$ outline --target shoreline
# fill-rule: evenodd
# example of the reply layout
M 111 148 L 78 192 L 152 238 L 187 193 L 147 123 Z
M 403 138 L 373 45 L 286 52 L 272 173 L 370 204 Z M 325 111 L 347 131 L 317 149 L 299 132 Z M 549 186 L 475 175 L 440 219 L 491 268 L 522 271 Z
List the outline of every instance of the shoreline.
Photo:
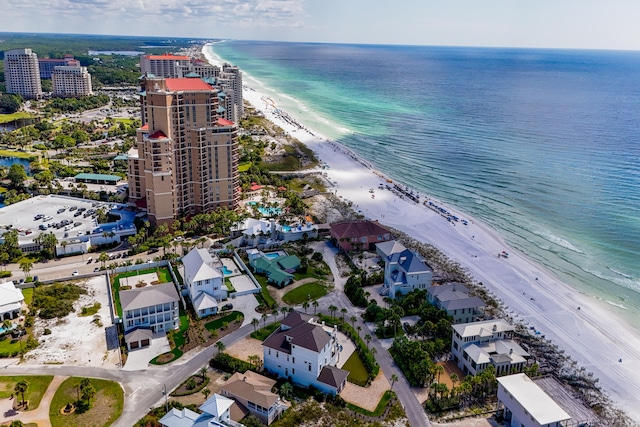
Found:
M 365 216 L 397 229 L 418 240 L 432 245 L 466 269 L 476 282 L 480 282 L 503 306 L 504 310 L 518 322 L 531 326 L 563 350 L 582 367 L 599 379 L 599 385 L 609 396 L 614 404 L 622 409 L 636 421 L 640 421 L 640 373 L 634 368 L 640 364 L 640 333 L 619 316 L 606 308 L 607 302 L 587 295 L 558 280 L 547 269 L 509 247 L 495 230 L 443 203 L 430 199 L 451 213 L 468 221 L 466 226 L 459 222 L 449 222 L 433 209 L 399 197 L 387 189 L 379 190 L 379 184 L 386 185 L 389 178 L 375 170 L 369 163 L 338 143 L 332 141 L 313 131 L 299 128 L 274 112 L 275 103 L 271 108 L 262 98 L 268 98 L 251 88 L 244 92 L 245 99 L 267 118 L 314 151 L 322 163 L 330 167 L 325 171 L 330 181 L 335 183 L 332 192 L 344 200 L 349 200 Z M 202 52 L 209 61 L 218 62 L 208 54 L 204 46 Z M 503 251 L 509 252 L 509 258 L 497 257 Z M 369 192 L 370 187 L 374 189 L 375 199 Z

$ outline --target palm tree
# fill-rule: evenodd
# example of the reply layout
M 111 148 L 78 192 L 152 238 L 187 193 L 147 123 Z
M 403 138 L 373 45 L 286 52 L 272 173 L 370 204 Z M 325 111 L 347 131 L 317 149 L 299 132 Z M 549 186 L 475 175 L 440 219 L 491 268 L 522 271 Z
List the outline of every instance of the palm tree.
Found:
M 261 317 L 262 317 L 263 323 L 263 327 L 266 327 L 266 321 L 268 317 L 268 314 L 267 313 L 263 313 Z
M 289 308 L 285 306 L 280 309 L 281 314 L 282 312 L 283 318 L 284 318 L 289 311 Z
M 452 383 L 452 387 L 454 388 L 456 387 L 456 383 L 459 382 L 459 378 L 457 374 L 454 372 L 450 374 L 450 379 Z
M 396 374 L 392 374 L 391 377 L 391 390 L 393 390 L 394 383 L 398 381 L 398 376 Z
M 355 327 L 355 321 L 357 321 L 357 317 L 356 316 L 352 316 L 351 315 L 350 320 L 352 324 L 352 327 Z
M 28 275 L 32 268 L 33 264 L 29 261 L 24 260 L 26 261 L 21 261 L 19 265 L 21 270 L 23 271 L 25 275 L 25 280 L 28 276 Z
M 305 312 L 305 314 L 307 313 L 307 309 L 308 309 L 310 305 L 308 301 L 304 301 L 302 304 L 302 306 Z
M 364 337 L 365 342 L 366 340 L 367 346 L 367 351 L 369 348 L 369 342 L 370 342 L 372 338 L 370 334 L 366 334 Z
M 5 334 L 9 333 L 10 329 L 11 329 L 13 325 L 12 321 L 7 319 L 2 322 L 3 333 Z
M 254 332 L 256 332 L 257 328 L 257 327 L 259 324 L 259 320 L 257 318 L 253 318 L 251 322 L 251 324 L 252 324 L 254 328 Z
M 359 326 L 356 328 L 358 332 L 359 337 L 360 335 L 360 333 L 362 329 L 361 326 Z
M 199 372 L 201 377 L 203 381 L 205 381 L 206 375 L 208 371 L 208 369 L 206 365 L 199 370 Z
M 317 308 L 319 305 L 319 304 L 315 299 L 312 304 L 314 308 L 314 315 L 318 314 L 317 313 Z
M 280 396 L 286 399 L 290 396 L 293 391 L 293 387 L 292 386 L 289 382 L 286 382 L 280 387 L 279 392 Z
M 109 261 L 109 257 L 106 252 L 102 252 L 99 256 L 97 260 L 102 263 L 102 266 L 104 270 L 107 261 Z
M 22 379 L 15 384 L 14 388 L 14 392 L 21 395 L 22 399 L 21 403 L 25 405 L 25 393 L 28 391 L 29 387 L 29 383 L 26 379 Z
M 437 379 L 436 382 L 439 383 L 440 383 L 439 379 L 441 374 L 444 373 L 444 367 L 441 365 L 435 365 L 433 369 Z
M 226 349 L 226 345 L 221 341 L 217 341 L 215 345 L 218 351 L 218 355 L 220 355 Z
M 204 388 L 202 391 L 203 395 L 205 396 L 205 400 L 207 400 L 209 395 L 210 395 L 211 392 L 212 391 L 207 388 Z
M 346 312 L 347 314 L 347 309 L 343 307 L 340 311 L 342 315 L 342 323 L 344 323 L 344 319 Z
M 258 355 L 251 355 L 246 359 L 249 361 L 250 365 L 250 370 L 252 364 L 255 365 L 256 369 L 257 369 L 261 360 L 260 356 Z
M 329 310 L 331 313 L 332 318 L 334 318 L 335 313 L 338 309 L 338 307 L 334 305 L 331 305 L 329 308 Z

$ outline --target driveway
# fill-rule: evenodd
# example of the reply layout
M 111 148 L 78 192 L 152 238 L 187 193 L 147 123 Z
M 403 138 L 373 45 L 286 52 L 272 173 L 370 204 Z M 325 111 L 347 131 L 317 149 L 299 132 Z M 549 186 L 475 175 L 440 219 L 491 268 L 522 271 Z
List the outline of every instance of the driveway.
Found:
M 131 351 L 128 354 L 127 359 L 123 368 L 124 371 L 131 371 L 144 370 L 149 367 L 149 362 L 158 355 L 165 353 L 171 350 L 166 334 L 162 333 L 154 336 L 149 347 L 144 348 Z
M 261 319 L 261 314 L 256 311 L 256 309 L 258 306 L 258 302 L 256 298 L 253 294 L 248 294 L 232 298 L 227 301 L 233 304 L 233 310 L 242 312 L 244 314 L 244 318 L 243 322 L 241 326 L 247 325 L 251 323 L 252 319 Z

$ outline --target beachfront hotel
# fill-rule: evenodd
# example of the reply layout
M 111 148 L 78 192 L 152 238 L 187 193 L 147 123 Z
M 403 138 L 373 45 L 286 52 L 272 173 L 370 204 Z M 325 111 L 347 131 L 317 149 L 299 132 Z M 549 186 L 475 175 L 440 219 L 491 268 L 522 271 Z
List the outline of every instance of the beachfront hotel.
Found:
M 182 55 L 165 54 L 161 55 L 144 55 L 141 57 L 140 64 L 141 72 L 145 75 L 152 75 L 156 77 L 173 78 L 181 77 L 179 70 L 180 67 L 188 66 L 190 62 L 190 57 Z
M 42 97 L 42 92 L 39 67 L 37 55 L 30 48 L 9 50 L 4 53 L 4 68 L 6 87 L 7 93 L 18 94 L 27 99 L 38 99 Z
M 53 95 L 57 97 L 75 97 L 91 95 L 93 93 L 92 90 L 91 76 L 86 67 L 78 66 L 56 66 L 51 74 L 53 90 Z
M 143 126 L 137 131 L 137 145 L 129 152 L 128 163 L 129 198 L 131 204 L 147 209 L 149 219 L 153 224 L 170 223 L 180 217 L 211 212 L 220 207 L 235 209 L 238 205 L 240 190 L 238 170 L 238 155 L 237 124 L 219 117 L 217 112 L 218 104 L 217 90 L 199 78 L 162 78 L 143 76 L 141 80 L 141 110 Z

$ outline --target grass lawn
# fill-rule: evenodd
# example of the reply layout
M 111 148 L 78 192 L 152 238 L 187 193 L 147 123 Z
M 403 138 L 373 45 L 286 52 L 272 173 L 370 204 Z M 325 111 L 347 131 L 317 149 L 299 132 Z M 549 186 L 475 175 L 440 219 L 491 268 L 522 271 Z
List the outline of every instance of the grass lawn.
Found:
M 124 123 L 130 125 L 132 125 L 134 121 L 134 119 L 130 118 L 114 118 L 115 122 L 119 124 L 120 123 Z
M 22 292 L 24 299 L 26 305 L 31 306 L 33 298 L 34 289 L 32 288 L 25 288 L 27 289 L 23 289 Z
M 256 274 L 254 276 L 262 288 L 261 295 L 264 300 L 264 302 L 267 306 L 272 307 L 275 303 L 275 299 L 270 295 L 268 287 L 267 278 L 263 275 Z
M 38 406 L 46 390 L 53 379 L 53 376 L 47 375 L 41 376 L 4 376 L 0 377 L 0 399 L 5 399 L 14 394 L 14 387 L 17 382 L 23 379 L 27 380 L 29 384 L 28 392 L 25 395 L 25 399 L 30 402 L 30 410 L 36 409 Z M 21 400 L 21 395 L 17 397 Z
M 52 401 L 49 414 L 52 427 L 105 427 L 114 423 L 117 418 L 121 415 L 124 403 L 124 394 L 121 386 L 117 383 L 112 381 L 97 379 L 90 379 L 91 383 L 96 390 L 96 395 L 92 403 L 92 407 L 84 413 L 75 413 L 68 415 L 64 415 L 60 414 L 60 409 L 64 407 L 67 403 L 74 403 L 77 399 L 78 394 L 77 387 L 82 379 L 78 377 L 71 377 L 64 381 L 57 390 Z
M 238 172 L 243 173 L 241 172 L 246 172 L 252 166 L 252 162 L 246 162 L 238 165 Z
M 9 114 L 0 114 L 0 124 L 12 122 L 16 120 L 30 118 L 34 117 L 30 114 L 25 112 L 20 111 L 15 113 Z
M 236 320 L 245 318 L 242 312 L 232 311 L 232 312 L 222 317 L 216 319 L 212 321 L 205 324 L 205 328 L 210 331 L 216 331 L 222 328 L 224 323 L 230 324 Z
M 286 293 L 282 298 L 283 302 L 284 302 L 290 305 L 295 305 L 300 304 L 306 301 L 315 300 L 327 294 L 327 290 L 325 286 L 315 282 L 311 283 L 305 284 Z
M 22 337 L 22 346 L 19 339 L 14 340 L 10 334 L 0 337 L 0 357 L 13 357 L 17 356 L 26 345 L 26 337 Z
M 349 371 L 348 380 L 353 382 L 358 385 L 366 384 L 366 382 L 369 376 L 365 367 L 357 351 L 355 350 L 343 366 L 342 369 Z
M 251 337 L 258 340 L 263 341 L 280 326 L 280 322 L 275 322 L 265 327 L 258 329 L 250 334 Z
M 231 282 L 229 278 L 227 276 L 224 280 L 225 286 L 226 284 L 227 289 L 230 293 L 235 292 L 237 292 L 236 291 Z
M 156 365 L 160 365 L 172 362 L 179 358 L 183 355 L 183 351 L 179 348 L 185 344 L 185 334 L 189 326 L 189 318 L 187 312 L 180 308 L 179 318 L 180 316 L 180 329 L 169 332 L 172 339 L 169 340 L 173 347 L 171 351 L 158 356 L 151 360 L 149 363 Z M 162 360 L 163 356 L 170 353 L 174 356 L 172 358 L 165 361 L 158 361 Z
M 30 153 L 26 152 L 3 149 L 1 150 L 0 151 L 0 156 L 5 157 L 13 157 L 25 159 L 31 159 L 31 158 L 36 156 L 36 154 L 34 153 Z

